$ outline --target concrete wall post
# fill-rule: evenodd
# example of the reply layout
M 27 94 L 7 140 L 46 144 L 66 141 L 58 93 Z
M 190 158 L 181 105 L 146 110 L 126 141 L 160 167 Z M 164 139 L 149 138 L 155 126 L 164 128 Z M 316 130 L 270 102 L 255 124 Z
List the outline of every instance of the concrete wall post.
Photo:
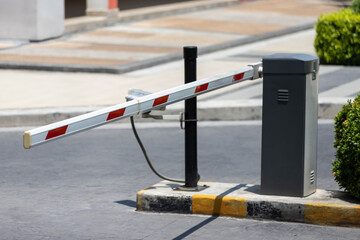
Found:
M 4 0 L 0 0 L 0 38 L 3 39 L 29 40 L 34 41 L 39 41 L 60 36 L 64 33 L 64 0 L 10 0 L 12 1 Z

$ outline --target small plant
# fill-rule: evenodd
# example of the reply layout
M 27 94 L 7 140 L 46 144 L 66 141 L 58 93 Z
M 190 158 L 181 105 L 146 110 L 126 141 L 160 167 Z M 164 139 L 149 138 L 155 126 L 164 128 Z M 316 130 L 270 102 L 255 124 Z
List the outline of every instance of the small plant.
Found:
M 342 65 L 360 65 L 360 14 L 356 14 L 353 9 L 343 9 L 337 12 L 320 16 L 315 26 L 316 32 L 316 36 L 314 45 L 321 62 L 324 63 Z M 360 4 L 360 0 L 354 1 Z
M 352 0 L 351 5 L 351 7 L 355 13 L 360 14 L 360 0 Z
M 333 161 L 333 167 L 332 171 L 339 186 L 349 192 L 353 196 L 360 199 L 360 94 L 354 100 L 354 102 L 348 101 L 348 104 L 343 106 L 343 109 L 339 112 L 335 118 L 335 136 L 334 147 L 337 149 L 335 157 L 337 158 Z

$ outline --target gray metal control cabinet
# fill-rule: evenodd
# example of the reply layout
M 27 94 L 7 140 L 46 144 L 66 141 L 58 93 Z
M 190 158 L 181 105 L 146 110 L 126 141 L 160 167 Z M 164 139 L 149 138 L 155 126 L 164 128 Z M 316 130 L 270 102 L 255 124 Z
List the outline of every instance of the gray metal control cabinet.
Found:
M 318 99 L 318 74 L 319 62 L 318 58 L 310 55 L 302 54 L 274 54 L 263 58 L 263 109 L 262 132 L 261 180 L 261 193 L 268 195 L 296 196 L 301 197 L 307 196 L 315 192 L 316 188 L 317 133 Z

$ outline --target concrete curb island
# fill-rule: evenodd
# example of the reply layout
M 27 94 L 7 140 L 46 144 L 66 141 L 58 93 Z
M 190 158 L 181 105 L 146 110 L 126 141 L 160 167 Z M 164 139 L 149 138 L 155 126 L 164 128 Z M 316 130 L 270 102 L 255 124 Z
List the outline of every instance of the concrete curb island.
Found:
M 48 71 L 73 72 L 107 73 L 110 74 L 122 74 L 134 71 L 152 67 L 162 64 L 184 59 L 182 51 L 176 53 L 170 54 L 163 56 L 148 59 L 115 66 L 105 66 L 83 65 L 48 63 L 41 63 L 33 62 L 29 63 L 25 62 L 14 62 L 0 61 L 0 69 L 18 69 L 25 70 Z M 307 24 L 292 27 L 281 30 L 251 36 L 230 41 L 199 48 L 198 51 L 199 55 L 212 53 L 214 52 L 261 41 L 290 34 L 314 28 L 315 22 Z
M 205 185 L 209 187 L 199 192 L 173 190 L 181 185 L 167 181 L 163 181 L 149 188 L 138 192 L 137 197 L 137 211 L 160 212 L 165 212 L 187 214 L 199 214 L 215 216 L 222 216 L 240 218 L 262 219 L 303 223 L 352 227 L 360 227 L 360 201 L 353 199 L 343 192 L 339 191 L 322 190 L 318 189 L 315 193 L 305 198 L 263 195 L 260 194 L 260 185 L 253 185 L 226 183 L 200 182 L 199 185 Z
M 262 99 L 252 99 L 248 100 L 220 100 L 198 101 L 198 121 L 230 121 L 253 120 L 261 120 L 262 116 Z M 52 123 L 70 118 L 100 109 L 100 107 L 76 107 L 72 108 L 57 108 L 35 109 L 5 110 L 0 110 L 0 127 L 38 126 L 46 125 Z M 347 103 L 345 98 L 335 98 L 321 99 L 320 97 L 318 110 L 320 119 L 333 119 L 337 113 L 341 110 L 343 105 Z M 183 111 L 183 103 L 177 103 L 167 107 L 166 114 L 178 114 Z M 140 122 L 157 121 L 154 120 L 137 117 L 135 121 Z M 121 123 L 128 122 L 128 119 L 124 119 L 116 122 L 117 123 Z

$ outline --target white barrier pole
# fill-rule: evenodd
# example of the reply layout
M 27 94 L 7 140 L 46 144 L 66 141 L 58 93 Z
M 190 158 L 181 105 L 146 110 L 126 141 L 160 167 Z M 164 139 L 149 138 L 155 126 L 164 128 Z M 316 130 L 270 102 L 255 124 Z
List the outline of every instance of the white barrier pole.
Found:
M 259 62 L 250 65 L 241 69 L 201 80 L 176 87 L 156 93 L 151 94 L 138 98 L 134 100 L 113 106 L 89 113 L 65 120 L 24 132 L 23 139 L 23 144 L 25 149 L 63 137 L 93 128 L 118 120 L 138 114 L 141 112 L 147 112 L 158 108 L 164 106 L 206 93 L 211 91 L 237 83 L 247 80 L 250 80 L 259 78 L 259 68 L 263 64 Z

